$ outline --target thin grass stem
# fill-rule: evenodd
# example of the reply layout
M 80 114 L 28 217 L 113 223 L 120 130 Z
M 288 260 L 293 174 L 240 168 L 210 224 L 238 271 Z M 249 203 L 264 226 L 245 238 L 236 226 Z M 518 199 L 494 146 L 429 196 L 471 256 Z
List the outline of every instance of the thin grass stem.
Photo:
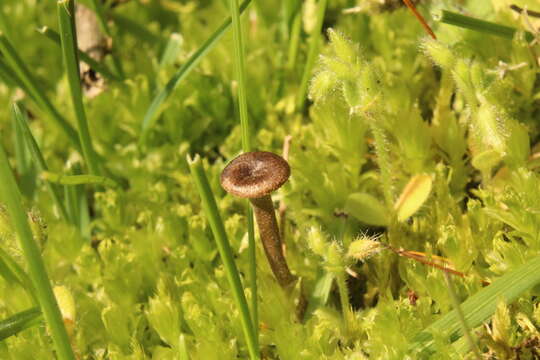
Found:
M 463 332 L 477 360 L 481 360 L 482 358 L 480 351 L 477 344 L 472 336 L 471 331 L 460 305 L 459 299 L 455 290 L 453 282 L 448 273 L 444 273 L 446 285 L 452 302 L 458 318 L 462 328 L 462 332 Z
M 58 359 L 63 360 L 74 360 L 75 358 L 70 345 L 70 341 L 63 322 L 62 316 L 54 295 L 40 251 L 34 239 L 27 220 L 27 215 L 22 206 L 22 199 L 13 174 L 9 166 L 7 157 L 2 146 L 0 146 L 0 182 L 3 184 L 0 188 L 0 196 L 5 203 L 23 252 L 24 257 L 27 263 L 29 274 L 31 279 L 45 319 L 54 343 Z
M 240 18 L 241 11 L 239 8 L 238 0 L 230 0 L 229 3 L 233 28 L 235 76 L 238 83 L 238 105 L 242 138 L 242 147 L 244 152 L 250 152 L 252 147 L 251 141 L 252 137 L 248 113 L 247 98 L 246 75 L 246 67 L 244 39 Z M 249 246 L 248 256 L 250 285 L 252 292 L 252 301 L 251 312 L 256 339 L 258 343 L 258 293 L 256 267 L 256 245 L 255 241 L 253 211 L 248 203 L 247 205 L 247 226 Z
M 7 39 L 4 34 L 0 33 L 0 50 L 10 68 L 13 70 L 17 77 L 24 86 L 22 89 L 37 103 L 39 107 L 49 115 L 50 119 L 54 121 L 63 131 L 71 142 L 80 153 L 82 148 L 76 131 L 64 118 L 48 98 L 39 85 L 37 80 L 33 77 L 25 64 L 12 45 Z
M 144 145 L 149 131 L 153 126 L 158 117 L 162 111 L 162 105 L 165 102 L 182 80 L 186 78 L 210 50 L 212 50 L 228 29 L 230 26 L 232 21 L 229 16 L 222 24 L 178 70 L 159 93 L 155 96 L 146 112 L 142 122 L 142 129 L 140 139 L 140 144 Z M 251 0 L 245 0 L 241 5 L 239 11 L 243 12 L 251 2 Z
M 98 158 L 92 146 L 92 142 L 89 131 L 88 124 L 83 104 L 82 93 L 80 82 L 78 52 L 77 42 L 75 28 L 74 4 L 73 0 L 58 0 L 57 5 L 63 59 L 67 74 L 71 97 L 75 112 L 79 131 L 79 138 L 82 148 L 82 152 L 91 175 L 100 175 L 101 172 L 99 168 Z
M 192 159 L 188 156 L 188 162 L 193 180 L 197 188 L 202 201 L 202 206 L 211 228 L 219 253 L 224 265 L 227 278 L 231 287 L 234 299 L 240 313 L 242 327 L 250 356 L 251 359 L 260 359 L 257 336 L 254 328 L 238 271 L 234 261 L 233 253 L 227 238 L 225 228 L 217 207 L 215 199 L 207 179 L 200 157 L 197 155 Z
M 494 281 L 489 285 L 470 297 L 460 305 L 464 316 L 469 326 L 474 327 L 479 326 L 495 312 L 498 303 L 502 300 L 509 304 L 516 300 L 521 295 L 536 285 L 540 284 L 540 256 L 537 256 Z M 430 325 L 425 329 L 416 335 L 410 347 L 410 351 L 421 352 L 424 354 L 434 352 L 434 341 L 432 333 L 445 333 L 451 338 L 461 337 L 463 334 L 457 311 L 453 310 Z
M 310 39 L 308 54 L 303 74 L 298 93 L 297 102 L 297 110 L 302 111 L 304 107 L 309 83 L 318 53 L 319 53 L 319 46 L 322 38 L 321 34 L 323 22 L 327 6 L 327 0 L 319 0 L 317 14 L 316 24 L 312 31 Z

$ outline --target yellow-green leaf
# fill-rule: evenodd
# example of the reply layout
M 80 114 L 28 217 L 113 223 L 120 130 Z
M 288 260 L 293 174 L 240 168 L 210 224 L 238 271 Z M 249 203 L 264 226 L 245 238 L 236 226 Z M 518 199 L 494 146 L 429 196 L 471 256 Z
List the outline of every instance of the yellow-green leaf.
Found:
M 394 207 L 396 211 L 398 221 L 404 221 L 418 211 L 418 210 L 424 203 L 427 199 L 431 191 L 432 185 L 432 179 L 430 175 L 420 174 L 421 175 L 416 175 L 411 178 L 403 190 Z

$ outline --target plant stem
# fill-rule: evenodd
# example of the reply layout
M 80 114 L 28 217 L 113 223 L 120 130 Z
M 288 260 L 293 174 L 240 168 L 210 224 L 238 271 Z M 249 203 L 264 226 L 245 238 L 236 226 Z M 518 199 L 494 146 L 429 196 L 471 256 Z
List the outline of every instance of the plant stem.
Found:
M 297 104 L 297 110 L 302 110 L 304 106 L 309 82 L 318 52 L 321 39 L 321 32 L 324 18 L 327 6 L 327 0 L 319 0 L 317 12 L 317 17 L 316 24 L 311 34 L 308 54 L 301 82 L 298 93 Z
M 36 307 L 37 308 L 31 308 L 18 313 L 5 319 L 0 321 L 0 342 L 7 338 L 11 336 L 16 335 L 22 331 L 38 324 L 42 322 L 42 318 L 40 309 Z
M 232 21 L 234 44 L 234 58 L 236 78 L 238 83 L 238 105 L 242 138 L 242 144 L 243 152 L 247 152 L 251 151 L 251 134 L 247 103 L 246 70 L 246 66 L 244 40 L 244 36 L 241 25 L 240 12 L 238 0 L 229 0 L 230 11 Z M 247 218 L 249 249 L 248 253 L 249 259 L 249 276 L 252 293 L 252 319 L 254 322 L 254 330 L 258 339 L 258 304 L 256 264 L 256 246 L 254 232 L 253 212 L 247 205 Z
M 472 350 L 477 360 L 481 360 L 482 358 L 480 351 L 478 347 L 471 334 L 470 328 L 465 318 L 463 311 L 462 311 L 458 297 L 452 281 L 448 273 L 445 272 L 444 275 L 449 294 L 461 325 L 463 333 L 467 339 Z
M 476 31 L 509 39 L 513 39 L 514 36 L 517 30 L 514 28 L 478 19 L 453 12 L 445 10 L 443 10 L 439 13 L 434 14 L 434 19 L 443 23 L 460 27 Z M 529 32 L 525 32 L 525 37 L 528 42 L 534 40 L 534 35 Z
M 2 146 L 0 146 L 0 181 L 3 185 L 0 188 L 0 196 L 6 204 L 12 222 L 17 234 L 28 268 L 29 274 L 36 292 L 42 311 L 50 332 L 56 349 L 57 355 L 60 360 L 73 360 L 75 359 L 63 321 L 61 313 L 52 290 L 45 266 L 40 254 L 40 250 L 34 240 L 27 219 L 27 215 L 22 206 L 22 200 L 12 172 L 9 166 L 7 157 Z
M 82 148 L 84 157 L 90 174 L 99 176 L 101 172 L 99 168 L 98 160 L 93 148 L 82 98 L 79 70 L 78 50 L 75 30 L 75 25 L 74 0 L 58 0 L 57 5 L 59 23 L 63 58 L 66 69 L 71 96 L 76 115 L 79 133 L 79 138 Z
M 370 118 L 370 126 L 374 139 L 374 143 L 381 175 L 381 180 L 383 187 L 383 193 L 386 205 L 388 209 L 392 208 L 394 200 L 394 190 L 392 180 L 392 168 L 388 146 L 388 141 L 383 128 L 377 123 L 377 119 Z
M 231 287 L 234 299 L 240 312 L 242 327 L 251 359 L 260 359 L 260 355 L 258 345 L 258 340 L 250 314 L 238 271 L 235 264 L 233 253 L 227 238 L 225 228 L 217 207 L 215 199 L 207 179 L 200 157 L 197 155 L 192 159 L 188 157 L 187 159 L 193 179 L 195 183 L 202 201 L 202 205 L 216 242 L 220 256 L 223 262 L 228 280 Z
M 336 278 L 342 310 L 343 315 L 345 319 L 344 321 L 347 332 L 351 327 L 351 310 L 348 290 L 346 282 L 345 274 L 344 270 L 338 274 L 335 274 Z

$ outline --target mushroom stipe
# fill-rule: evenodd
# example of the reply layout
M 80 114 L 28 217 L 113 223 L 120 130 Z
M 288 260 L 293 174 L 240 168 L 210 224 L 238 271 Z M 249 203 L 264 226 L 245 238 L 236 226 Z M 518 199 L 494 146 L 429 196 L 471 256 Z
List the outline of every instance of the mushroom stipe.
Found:
M 280 286 L 287 290 L 295 283 L 296 278 L 290 271 L 282 251 L 280 234 L 270 193 L 276 190 L 286 182 L 290 175 L 290 167 L 284 159 L 274 153 L 257 151 L 242 154 L 230 162 L 223 170 L 221 176 L 221 185 L 227 192 L 239 197 L 248 198 L 252 204 L 263 247 L 271 268 Z

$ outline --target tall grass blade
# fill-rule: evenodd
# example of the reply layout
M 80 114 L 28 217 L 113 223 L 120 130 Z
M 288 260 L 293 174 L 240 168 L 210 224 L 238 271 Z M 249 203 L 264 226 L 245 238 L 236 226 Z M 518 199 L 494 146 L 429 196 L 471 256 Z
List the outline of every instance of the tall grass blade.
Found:
M 95 71 L 100 74 L 106 79 L 116 81 L 120 80 L 117 76 L 112 73 L 106 66 L 106 65 L 98 62 L 92 58 L 86 53 L 78 49 L 78 57 Z M 59 46 L 61 46 L 61 39 L 59 34 L 55 31 L 45 26 L 36 30 L 43 35 L 55 43 Z
M 0 78 L 4 80 L 4 81 L 8 87 L 18 87 L 26 93 L 31 99 L 35 101 L 21 80 L 17 76 L 14 72 L 4 60 L 2 56 L 0 56 Z
M 68 175 L 58 174 L 47 171 L 43 171 L 40 175 L 41 178 L 50 182 L 63 185 L 100 185 L 112 187 L 116 187 L 119 185 L 111 179 L 102 176 L 90 175 L 87 174 L 83 175 Z
M 16 169 L 19 177 L 19 187 L 26 198 L 32 199 L 36 186 L 36 171 L 30 155 L 25 143 L 25 139 L 23 130 L 19 123 L 19 122 L 14 113 L 12 113 L 13 132 Z
M 232 20 L 229 16 L 222 24 L 188 60 L 184 63 L 167 83 L 165 86 L 155 97 L 147 110 L 142 122 L 141 142 L 143 145 L 146 141 L 147 134 L 156 121 L 162 110 L 161 108 L 163 104 L 182 80 L 189 75 L 191 71 L 195 68 L 205 55 L 215 46 L 231 25 Z M 239 11 L 243 12 L 252 0 L 245 0 L 241 5 Z
M 33 136 L 28 125 L 26 117 L 21 110 L 18 104 L 14 103 L 12 108 L 12 112 L 14 117 L 21 128 L 27 146 L 30 151 L 34 162 L 39 172 L 48 171 L 48 167 L 36 141 Z M 62 218 L 66 220 L 68 219 L 67 212 L 60 198 L 60 189 L 55 185 L 48 181 L 44 182 L 48 190 L 59 211 Z
M 240 20 L 240 12 L 238 0 L 230 0 L 229 3 L 233 28 L 235 76 L 238 84 L 238 105 L 241 129 L 242 137 L 242 147 L 244 152 L 250 152 L 252 147 L 251 140 L 252 136 L 251 134 L 247 103 L 246 72 L 246 67 L 244 41 L 244 37 Z M 250 285 L 252 292 L 252 300 L 251 311 L 254 329 L 258 341 L 258 303 L 256 265 L 256 246 L 254 232 L 253 212 L 247 200 L 247 208 L 246 218 L 247 217 L 249 249 L 248 255 L 249 257 L 249 273 Z
M 22 331 L 39 324 L 42 322 L 42 318 L 40 309 L 36 307 L 18 313 L 5 319 L 0 321 L 0 342 L 9 337 L 16 335 Z
M 73 145 L 74 145 L 79 152 L 81 151 L 81 147 L 76 130 L 69 124 L 49 100 L 35 78 L 31 74 L 26 66 L 4 34 L 0 33 L 0 50 L 5 58 L 6 62 L 14 72 L 19 80 L 24 86 L 23 90 L 27 92 L 30 97 L 37 103 L 39 107 L 49 115 L 50 119 L 54 121 L 64 132 Z
M 204 170 L 200 157 L 197 155 L 192 159 L 188 156 L 188 161 L 192 177 L 201 198 L 203 208 L 213 233 L 220 256 L 223 262 L 229 283 L 231 287 L 234 299 L 241 315 L 241 319 L 242 327 L 250 356 L 251 359 L 260 359 L 257 338 L 250 315 L 239 274 L 234 261 L 234 256 L 226 235 L 225 228 L 218 210 L 216 202 Z
M 297 98 L 297 109 L 301 111 L 304 106 L 310 78 L 311 78 L 313 69 L 317 55 L 319 52 L 319 48 L 322 37 L 321 32 L 324 18 L 327 6 L 327 0 L 319 0 L 317 12 L 317 21 L 310 38 L 308 54 Z
M 446 10 L 443 10 L 433 15 L 435 20 L 443 23 L 480 32 L 508 39 L 512 39 L 517 31 L 515 28 L 510 27 L 464 15 Z M 525 32 L 525 39 L 528 41 L 534 41 L 534 35 L 529 32 Z
M 460 306 L 467 322 L 472 327 L 476 327 L 480 325 L 490 317 L 495 312 L 498 302 L 502 299 L 509 304 L 514 301 L 525 292 L 540 283 L 540 256 L 538 256 L 503 276 L 465 301 Z M 431 333 L 442 333 L 447 334 L 450 338 L 455 340 L 463 335 L 462 327 L 458 317 L 457 311 L 453 310 L 426 328 L 415 337 L 415 341 L 411 347 L 411 350 L 420 350 L 430 353 L 434 351 L 433 337 Z
M 71 97 L 77 120 L 80 141 L 84 157 L 90 173 L 94 175 L 99 175 L 100 171 L 97 156 L 93 149 L 86 116 L 83 103 L 81 86 L 80 82 L 77 40 L 75 31 L 74 0 L 58 0 L 57 5 L 63 59 L 67 74 Z
M 57 352 L 57 357 L 61 360 L 73 360 L 75 359 L 59 308 L 52 290 L 45 266 L 42 258 L 40 250 L 35 242 L 27 220 L 27 215 L 22 206 L 22 201 L 21 196 L 8 162 L 3 146 L 0 146 L 0 184 L 0 197 L 5 204 L 18 237 L 33 285 Z

